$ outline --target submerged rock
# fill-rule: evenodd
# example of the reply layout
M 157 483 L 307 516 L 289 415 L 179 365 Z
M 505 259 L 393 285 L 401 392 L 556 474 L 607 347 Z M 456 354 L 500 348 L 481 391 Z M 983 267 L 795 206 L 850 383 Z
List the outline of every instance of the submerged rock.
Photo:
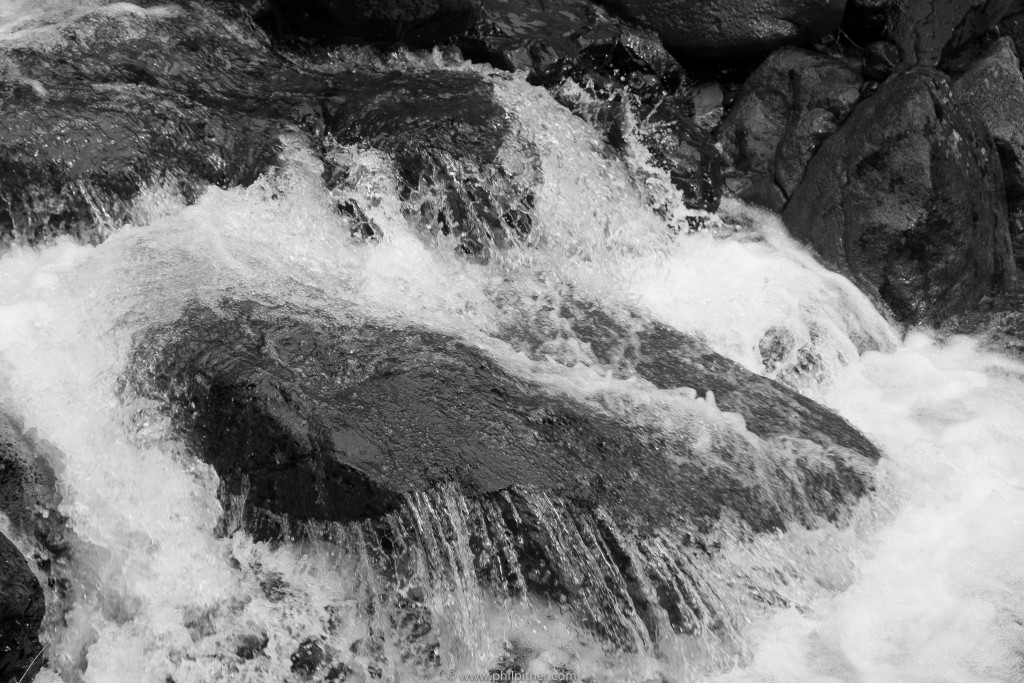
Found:
M 800 49 L 788 48 L 776 52 L 763 62 L 744 84 L 719 131 L 719 139 L 731 168 L 726 172 L 730 189 L 740 198 L 780 212 L 803 177 L 807 164 L 825 139 L 834 133 L 847 117 L 859 99 L 862 79 L 853 66 L 841 60 Z
M 839 27 L 847 0 L 692 0 L 599 0 L 615 13 L 634 20 L 658 32 L 666 46 L 675 53 L 687 59 L 733 61 L 759 56 L 786 45 L 809 43 Z
M 366 322 L 345 325 L 245 302 L 223 303 L 218 310 L 195 304 L 176 322 L 138 338 L 134 373 L 127 385 L 168 402 L 179 430 L 197 455 L 214 466 L 222 482 L 226 533 L 242 526 L 262 539 L 310 535 L 330 524 L 358 525 L 394 566 L 395 526 L 420 519 L 432 495 L 463 498 L 477 520 L 478 546 L 493 549 L 477 557 L 479 580 L 491 581 L 513 562 L 524 570 L 514 585 L 550 596 L 577 597 L 589 581 L 568 578 L 579 569 L 562 565 L 573 533 L 604 534 L 606 543 L 625 544 L 622 563 L 647 564 L 658 551 L 644 544 L 680 532 L 699 535 L 725 515 L 756 531 L 842 518 L 846 509 L 871 487 L 871 466 L 879 454 L 869 441 L 834 413 L 711 352 L 697 341 L 661 326 L 648 326 L 629 343 L 595 311 L 582 308 L 574 320 L 583 342 L 631 345 L 635 372 L 666 391 L 651 398 L 627 386 L 589 389 L 513 370 L 489 354 L 453 337 L 425 330 L 393 328 Z M 692 387 L 743 417 L 750 431 L 706 402 L 687 397 L 680 387 Z M 559 519 L 575 519 L 576 532 L 551 527 Z M 626 568 L 600 570 L 622 584 Z M 662 400 L 675 417 L 649 412 Z M 518 545 L 508 546 L 501 528 L 512 528 Z M 635 605 L 626 592 L 606 599 Z M 582 539 L 579 552 L 599 541 Z

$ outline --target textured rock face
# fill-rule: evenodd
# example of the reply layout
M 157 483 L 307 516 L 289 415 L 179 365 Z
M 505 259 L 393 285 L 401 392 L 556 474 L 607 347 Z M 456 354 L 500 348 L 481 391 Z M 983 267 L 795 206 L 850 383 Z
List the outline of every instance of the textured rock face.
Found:
M 43 648 L 37 635 L 45 612 L 45 603 L 41 586 L 30 570 L 25 559 L 11 541 L 0 532 L 0 680 L 20 680 L 23 675 L 34 673 L 40 667 L 32 665 Z
M 851 65 L 833 58 L 799 49 L 787 48 L 772 54 L 747 80 L 719 132 L 724 153 L 731 167 L 727 172 L 731 189 L 741 198 L 780 212 L 803 177 L 806 166 L 823 141 L 836 131 L 860 98 L 861 77 Z
M 901 48 L 904 62 L 914 65 L 934 66 L 960 48 L 999 24 L 1002 19 L 1017 8 L 1016 0 L 910 0 L 906 2 L 892 2 L 887 31 L 889 38 Z
M 983 125 L 973 119 L 956 100 L 945 76 L 931 69 L 917 68 L 890 78 L 876 93 L 857 107 L 841 130 L 824 143 L 789 202 L 783 217 L 793 234 L 815 247 L 822 257 L 853 277 L 867 291 L 883 299 L 901 320 L 937 322 L 976 303 L 987 293 L 1010 282 L 1015 276 L 1009 241 L 1002 174 L 996 149 Z
M 46 605 L 43 590 L 30 567 L 29 560 L 49 575 L 51 586 L 60 580 L 52 574 L 54 560 L 65 556 L 67 551 L 65 519 L 56 511 L 58 500 L 55 475 L 37 450 L 5 416 L 0 415 L 0 510 L 11 523 L 12 536 L 34 551 L 26 559 L 10 540 L 0 532 L 0 680 L 30 678 L 45 663 L 38 635 L 45 613 Z
M 986 54 L 972 65 L 954 81 L 953 91 L 960 104 L 978 119 L 983 122 L 994 140 L 1000 156 L 1008 192 L 1012 201 L 1017 202 L 1024 198 L 1024 78 L 1021 74 L 1018 59 L 1011 39 L 1003 38 L 993 44 Z
M 262 25 L 273 33 L 281 35 L 298 35 L 336 42 L 401 42 L 412 45 L 432 45 L 467 28 L 477 16 L 477 4 L 471 0 L 333 0 L 271 0 L 267 9 L 259 19 Z
M 601 0 L 614 12 L 656 30 L 668 49 L 685 58 L 726 60 L 733 61 L 765 54 L 784 45 L 808 43 L 839 27 L 847 0 Z
M 188 9 L 195 15 L 89 15 L 65 28 L 57 47 L 44 43 L 5 50 L 8 96 L 0 101 L 0 171 L 7 180 L 0 189 L 0 239 L 34 244 L 65 233 L 94 243 L 132 217 L 132 202 L 148 185 L 168 185 L 189 202 L 209 184 L 227 186 L 250 183 L 277 162 L 281 132 L 298 128 L 306 132 L 325 155 L 340 143 L 378 148 L 394 161 L 406 200 L 422 197 L 424 229 L 457 234 L 466 253 L 485 254 L 490 245 L 501 245 L 529 232 L 536 161 L 528 142 L 511 141 L 510 115 L 495 101 L 492 84 L 479 75 L 442 72 L 407 74 L 368 70 L 336 75 L 303 71 L 271 51 L 255 32 L 233 26 L 225 16 L 199 6 Z M 514 146 L 516 158 L 510 169 L 498 155 Z
M 215 310 L 192 307 L 179 322 L 140 341 L 137 367 L 150 369 L 135 378 L 136 386 L 170 396 L 180 424 L 201 457 L 215 466 L 229 495 L 244 498 L 246 526 L 263 537 L 289 533 L 288 521 L 349 521 L 377 517 L 398 509 L 405 495 L 452 483 L 469 497 L 517 488 L 597 506 L 642 526 L 711 520 L 729 506 L 756 530 L 842 514 L 843 502 L 853 501 L 870 486 L 867 467 L 879 456 L 871 443 L 832 412 L 709 351 L 694 340 L 664 328 L 652 327 L 643 332 L 636 365 L 640 374 L 665 387 L 688 386 L 714 391 L 721 407 L 738 411 L 763 442 L 750 442 L 741 432 L 709 423 L 678 435 L 599 410 L 588 402 L 511 374 L 486 354 L 449 337 L 425 331 L 389 329 L 369 324 L 341 327 L 281 314 L 244 302 Z M 576 316 L 586 338 L 611 340 L 618 332 L 581 308 Z M 785 481 L 801 492 L 777 500 L 770 482 L 781 475 L 785 463 L 795 464 L 804 483 Z M 695 444 L 704 438 L 715 444 L 706 455 Z
M 680 77 L 679 67 L 662 46 L 655 33 L 623 22 L 588 0 L 555 0 L 539 3 L 534 0 L 481 0 L 479 18 L 470 29 L 455 39 L 465 56 L 475 61 L 484 61 L 502 69 L 527 71 L 531 81 L 546 84 L 555 82 L 567 73 L 596 75 L 605 78 L 625 77 L 632 91 L 678 85 Z

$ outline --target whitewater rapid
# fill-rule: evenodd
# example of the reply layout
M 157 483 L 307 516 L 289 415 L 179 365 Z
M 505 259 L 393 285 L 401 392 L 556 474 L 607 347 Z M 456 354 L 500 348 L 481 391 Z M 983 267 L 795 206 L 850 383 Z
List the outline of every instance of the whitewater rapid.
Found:
M 293 681 L 291 654 L 309 637 L 322 637 L 332 651 L 350 656 L 356 675 L 388 681 L 449 680 L 402 662 L 400 633 L 383 642 L 384 669 L 356 652 L 381 619 L 360 613 L 352 557 L 328 544 L 273 548 L 241 533 L 220 539 L 216 475 L 173 437 L 162 407 L 125 395 L 122 382 L 139 332 L 175 320 L 188 302 L 215 304 L 226 297 L 292 305 L 349 321 L 360 316 L 444 331 L 485 349 L 514 370 L 549 374 L 569 392 L 627 382 L 604 377 L 577 339 L 549 349 L 549 366 L 528 360 L 495 336 L 509 321 L 541 310 L 569 290 L 611 307 L 628 306 L 704 339 L 717 351 L 835 408 L 884 449 L 876 492 L 859 506 L 849 527 L 793 531 L 749 541 L 723 520 L 720 555 L 706 570 L 729 594 L 739 642 L 696 642 L 683 636 L 655 651 L 628 655 L 607 651 L 555 604 L 502 603 L 474 588 L 432 597 L 431 608 L 439 616 L 442 670 L 458 677 L 487 672 L 512 644 L 531 653 L 527 671 L 540 677 L 568 671 L 590 681 L 1006 682 L 1024 680 L 1024 366 L 965 337 L 939 339 L 926 329 L 900 336 L 850 282 L 818 265 L 773 216 L 728 201 L 711 230 L 678 235 L 650 210 L 627 165 L 608 157 L 596 132 L 554 102 L 544 90 L 468 64 L 494 81 L 499 99 L 542 154 L 535 224 L 530 240 L 485 264 L 467 261 L 446 238 L 424 239 L 405 219 L 390 161 L 372 150 L 339 149 L 352 181 L 332 194 L 323 186 L 321 164 L 297 136 L 286 139 L 284 166 L 248 188 L 210 189 L 191 207 L 162 187 L 152 187 L 134 206 L 135 219 L 97 247 L 63 241 L 38 249 L 15 247 L 0 258 L 0 407 L 53 449 L 66 514 L 77 537 L 67 619 L 51 621 L 44 637 L 51 663 L 37 681 L 141 682 Z M 357 197 L 384 234 L 379 243 L 358 243 L 333 206 L 347 195 Z M 234 654 L 252 637 L 266 637 L 265 656 L 243 660 Z M 765 339 L 785 339 L 769 368 L 762 349 Z M 635 381 L 628 390 L 657 402 L 657 390 Z M 426 59 L 402 68 L 441 68 Z

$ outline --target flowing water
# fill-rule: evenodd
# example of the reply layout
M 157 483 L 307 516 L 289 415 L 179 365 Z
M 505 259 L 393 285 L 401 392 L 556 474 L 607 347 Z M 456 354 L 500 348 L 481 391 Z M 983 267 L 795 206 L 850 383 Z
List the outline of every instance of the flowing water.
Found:
M 597 134 L 536 87 L 477 68 L 496 85 L 499 99 L 514 115 L 519 135 L 542 153 L 535 226 L 529 240 L 483 265 L 463 258 L 446 238 L 424 238 L 404 217 L 390 161 L 372 150 L 338 149 L 350 171 L 347 186 L 327 191 L 320 163 L 298 138 L 286 140 L 283 167 L 247 188 L 210 189 L 191 207 L 157 186 L 134 205 L 135 220 L 95 247 L 64 241 L 40 249 L 16 248 L 0 257 L 0 406 L 51 448 L 62 488 L 63 508 L 76 535 L 66 616 L 50 621 L 44 636 L 51 662 L 37 681 L 306 681 L 300 651 L 322 653 L 307 668 L 314 680 L 476 680 L 510 663 L 543 680 L 644 681 L 1024 681 L 1024 365 L 961 338 L 939 340 L 926 330 L 901 338 L 851 283 L 819 266 L 772 216 L 728 201 L 707 231 L 680 235 L 649 209 L 632 167 L 607 156 Z M 404 521 L 420 543 L 412 580 L 384 602 L 358 525 L 327 541 L 284 547 L 255 542 L 244 532 L 221 536 L 216 474 L 175 439 L 159 406 L 124 393 L 122 381 L 141 331 L 174 321 L 191 301 L 215 305 L 224 297 L 292 306 L 338 320 L 373 319 L 437 329 L 485 349 L 514 372 L 543 378 L 573 396 L 613 389 L 631 396 L 624 408 L 672 429 L 686 410 L 716 411 L 712 403 L 606 375 L 578 340 L 563 339 L 531 361 L 497 338 L 507 325 L 542 311 L 570 290 L 613 309 L 627 307 L 706 339 L 717 351 L 834 407 L 884 449 L 876 492 L 858 506 L 849 525 L 751 537 L 727 518 L 716 531 L 722 551 L 688 572 L 713 588 L 729 624 L 621 651 L 605 647 L 561 605 L 492 595 L 475 584 L 465 536 L 475 514 L 487 514 L 449 489 L 416 497 Z M 333 211 L 340 194 L 359 197 L 384 235 L 376 244 L 352 240 L 347 219 Z M 24 18 L 40 5 L 18 2 L 0 12 L 0 30 L 19 38 L 42 20 Z M 589 558 L 565 536 L 564 560 L 586 566 Z M 557 521 L 559 507 L 541 497 L 531 502 L 538 514 Z M 73 15 L 64 2 L 44 8 L 63 22 Z M 765 339 L 787 340 L 767 363 Z M 407 69 L 442 68 L 427 58 L 407 61 Z

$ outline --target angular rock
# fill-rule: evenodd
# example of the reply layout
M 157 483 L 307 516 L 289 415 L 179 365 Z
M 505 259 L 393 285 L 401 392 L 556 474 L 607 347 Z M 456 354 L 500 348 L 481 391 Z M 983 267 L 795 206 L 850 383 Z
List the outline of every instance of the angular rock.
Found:
M 526 71 L 531 82 L 547 85 L 556 84 L 567 75 L 582 83 L 589 79 L 608 90 L 621 90 L 625 87 L 645 101 L 652 102 L 665 92 L 676 90 L 682 77 L 679 65 L 665 50 L 655 33 L 624 23 L 588 0 L 551 0 L 541 3 L 530 0 L 481 0 L 478 23 L 455 41 L 468 59 L 487 62 L 501 69 Z
M 904 63 L 911 65 L 935 66 L 964 46 L 998 25 L 1001 20 L 1009 14 L 1020 9 L 1016 0 L 908 0 L 904 2 L 893 2 L 888 22 L 887 37 L 900 48 Z
M 849 275 L 867 292 L 882 299 L 905 323 L 938 322 L 977 303 L 987 293 L 1014 280 L 1016 273 L 1010 249 L 1005 198 L 998 152 L 983 125 L 972 118 L 957 101 L 946 77 L 933 69 L 916 68 L 889 78 L 872 97 L 859 104 L 839 132 L 827 140 L 812 160 L 782 216 L 793 235 L 816 248 L 825 260 Z
M 723 188 L 722 162 L 721 155 L 712 138 L 698 127 L 693 120 L 666 102 L 657 108 L 640 123 L 637 130 L 637 138 L 649 151 L 654 165 L 668 172 L 673 185 L 681 190 L 687 207 L 713 212 L 717 210 L 720 204 Z
M 815 515 L 833 516 L 841 512 L 833 506 L 801 508 L 800 498 L 780 501 L 726 462 L 758 459 L 739 435 L 724 437 L 735 451 L 721 464 L 700 461 L 683 436 L 658 433 L 597 411 L 585 403 L 512 375 L 488 355 L 450 337 L 426 331 L 392 329 L 366 324 L 346 328 L 283 314 L 245 302 L 224 305 L 220 311 L 194 306 L 176 323 L 140 339 L 136 367 L 156 370 L 134 379 L 136 387 L 170 397 L 180 425 L 200 456 L 215 466 L 228 493 L 244 496 L 247 526 L 262 536 L 282 534 L 282 518 L 344 522 L 377 517 L 397 509 L 407 494 L 454 482 L 469 497 L 520 487 L 602 506 L 645 524 L 663 525 L 673 520 L 713 519 L 729 506 L 756 529 L 769 528 Z M 871 443 L 832 412 L 711 352 L 694 340 L 664 328 L 652 327 L 643 333 L 637 366 L 660 386 L 691 386 L 714 391 L 720 405 L 743 414 L 753 432 L 766 440 L 768 452 L 794 443 L 821 480 L 830 480 L 835 501 L 853 500 L 870 486 L 863 467 L 879 457 Z
M 42 588 L 18 549 L 7 537 L 0 533 L 0 680 L 30 680 L 42 665 L 41 655 L 42 647 L 38 635 L 45 612 L 45 603 Z
M 443 333 L 358 322 L 347 325 L 279 308 L 225 301 L 216 310 L 198 304 L 188 307 L 178 321 L 140 336 L 126 388 L 168 403 L 175 425 L 195 453 L 217 469 L 225 511 L 224 534 L 243 527 L 264 540 L 314 535 L 360 553 L 381 578 L 408 586 L 430 581 L 447 591 L 453 583 L 480 581 L 499 594 L 531 593 L 568 605 L 586 627 L 624 649 L 648 648 L 662 636 L 720 627 L 727 610 L 696 564 L 711 551 L 703 537 L 723 514 L 756 531 L 842 519 L 849 506 L 872 487 L 871 467 L 880 455 L 867 439 L 834 413 L 711 352 L 699 342 L 667 328 L 634 320 L 623 327 L 591 306 L 574 305 L 565 313 L 581 342 L 591 344 L 614 372 L 639 374 L 663 389 L 675 419 L 695 412 L 669 428 L 663 414 L 649 415 L 650 394 L 569 391 L 511 370 L 489 354 Z M 740 423 L 685 395 L 681 387 L 694 387 L 744 416 L 751 435 Z M 429 612 L 410 593 L 393 606 L 408 613 L 417 633 L 429 629 Z M 425 557 L 430 575 L 408 574 Z M 528 351 L 531 340 L 502 335 Z
M 532 187 L 537 181 L 537 159 L 528 142 L 513 139 L 508 112 L 496 102 L 492 84 L 477 74 L 444 72 L 397 74 L 368 67 L 365 71 L 337 74 L 303 71 L 272 51 L 258 32 L 211 8 L 191 5 L 159 12 L 85 15 L 62 28 L 63 41 L 12 47 L 0 52 L 0 59 L 9 59 L 8 96 L 0 100 L 0 171 L 7 180 L 0 188 L 0 239 L 36 243 L 64 233 L 96 243 L 131 217 L 133 199 L 149 184 L 169 185 L 190 202 L 209 184 L 228 186 L 250 183 L 277 162 L 280 132 L 300 126 L 325 155 L 339 143 L 376 148 L 394 158 L 409 212 L 426 230 L 457 234 L 465 251 L 480 255 L 520 237 L 531 229 Z M 344 181 L 330 168 L 331 183 Z
M 495 99 L 493 84 L 475 74 L 441 71 L 422 74 L 349 74 L 321 103 L 322 117 L 307 125 L 311 133 L 329 134 L 335 143 L 373 147 L 393 157 L 402 182 L 401 194 L 410 209 L 410 217 L 423 223 L 424 230 L 459 236 L 461 249 L 470 254 L 486 255 L 488 248 L 504 246 L 528 235 L 532 221 L 533 192 L 538 181 L 539 161 L 532 144 L 514 138 L 507 110 Z
M 67 551 L 65 519 L 57 512 L 58 496 L 54 474 L 39 452 L 5 416 L 0 415 L 0 510 L 10 522 L 12 535 L 34 550 L 27 559 L 5 535 L 0 532 L 0 680 L 28 680 L 45 662 L 38 636 L 45 613 L 46 605 L 42 587 L 30 568 L 29 561 L 50 576 L 51 586 L 60 581 L 52 574 L 54 560 L 64 556 Z
M 994 141 L 1000 156 L 1009 199 L 1016 205 L 1024 199 L 1024 82 L 1011 38 L 1002 38 L 993 44 L 986 53 L 954 80 L 953 91 L 960 105 L 985 124 Z
M 658 32 L 667 48 L 685 60 L 716 60 L 733 62 L 763 55 L 785 45 L 808 44 L 838 28 L 847 0 L 600 0 L 616 14 L 636 21 Z
M 387 43 L 402 43 L 414 46 L 431 46 L 464 30 L 472 24 L 477 15 L 477 4 L 471 0 L 390 0 L 382 3 L 377 0 L 269 0 L 267 9 L 257 14 L 257 21 L 272 34 L 283 37 L 302 36 L 335 43 L 354 42 Z
M 730 188 L 741 198 L 780 212 L 803 177 L 806 166 L 823 141 L 828 138 L 847 117 L 860 97 L 861 78 L 854 68 L 841 60 L 795 48 L 787 48 L 774 53 L 747 79 L 719 131 L 719 139 L 731 168 L 726 172 Z

